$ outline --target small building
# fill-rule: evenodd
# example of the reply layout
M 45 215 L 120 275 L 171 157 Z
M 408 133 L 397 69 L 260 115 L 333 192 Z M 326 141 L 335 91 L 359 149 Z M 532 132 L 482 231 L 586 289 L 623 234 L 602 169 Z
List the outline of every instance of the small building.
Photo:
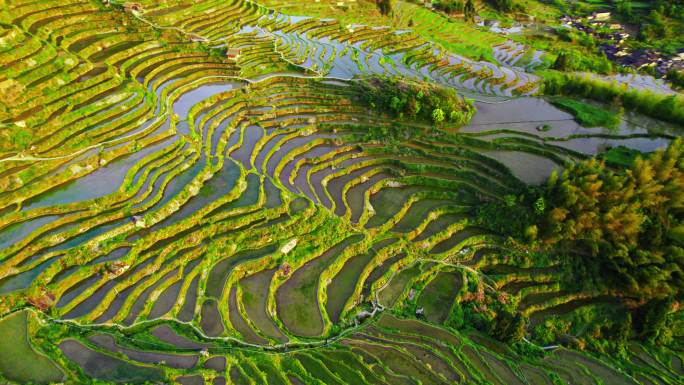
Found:
M 130 265 L 125 262 L 121 261 L 116 261 L 114 262 L 106 265 L 106 269 L 110 276 L 111 278 L 116 277 L 121 275 L 125 272 L 130 268 Z
M 39 310 L 44 311 L 51 307 L 55 304 L 56 296 L 42 287 L 40 295 L 33 297 L 28 297 L 28 302 Z
M 282 276 L 289 276 L 291 272 L 291 268 L 289 264 L 286 262 L 280 266 L 279 270 Z
M 285 244 L 280 248 L 280 252 L 283 254 L 287 254 L 295 248 L 298 242 L 297 238 L 293 238 Z
M 602 21 L 606 21 L 610 19 L 611 15 L 611 13 L 609 12 L 596 12 L 589 17 L 590 20 Z
M 131 221 L 136 227 L 140 228 L 144 228 L 145 226 L 145 221 L 143 216 L 138 215 L 134 215 L 131 217 Z
M 574 19 L 571 17 L 567 15 L 564 15 L 560 17 L 559 21 L 564 24 L 570 24 L 574 22 Z
M 241 55 L 241 50 L 238 48 L 229 48 L 226 53 L 226 57 L 228 61 L 236 62 L 238 61 Z

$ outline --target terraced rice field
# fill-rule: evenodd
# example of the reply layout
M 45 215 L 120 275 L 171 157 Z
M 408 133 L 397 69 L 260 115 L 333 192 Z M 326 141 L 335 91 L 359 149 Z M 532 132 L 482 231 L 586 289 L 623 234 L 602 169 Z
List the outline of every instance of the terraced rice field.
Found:
M 0 313 L 7 316 L 0 322 L 0 356 L 14 351 L 30 360 L 21 365 L 2 357 L 0 382 L 87 383 L 95 379 L 113 383 L 248 384 L 413 384 L 417 383 L 574 384 L 676 383 L 682 379 L 680 355 L 677 366 L 636 345 L 628 372 L 611 370 L 611 357 L 593 357 L 561 348 L 532 362 L 485 336 L 460 333 L 443 325 L 471 282 L 485 281 L 519 299 L 524 312 L 538 325 L 547 317 L 587 306 L 612 306 L 601 299 L 557 292 L 553 275 L 506 268 L 501 236 L 475 227 L 467 213 L 481 201 L 501 198 L 525 183 L 538 183 L 566 161 L 585 158 L 608 146 L 621 145 L 647 151 L 666 145 L 672 136 L 667 130 L 652 132 L 649 120 L 625 120 L 617 130 L 585 129 L 535 94 L 540 79 L 525 71 L 539 58 L 503 41 L 495 51 L 498 64 L 470 59 L 434 46 L 419 33 L 402 33 L 386 26 L 344 25 L 335 20 L 287 15 L 250 1 L 141 1 L 143 11 L 126 12 L 118 3 L 66 0 L 61 2 L 8 0 L 0 5 L 0 84 L 14 91 L 0 94 L 0 127 L 16 139 L 0 144 Z M 474 99 L 478 114 L 462 129 L 445 125 L 437 134 L 412 121 L 396 121 L 360 103 L 354 85 L 361 75 L 397 75 L 453 87 Z M 406 134 L 392 143 L 367 139 L 367 132 L 397 123 Z M 416 305 L 425 308 L 425 321 L 398 317 Z M 239 49 L 237 60 L 226 60 L 225 49 Z

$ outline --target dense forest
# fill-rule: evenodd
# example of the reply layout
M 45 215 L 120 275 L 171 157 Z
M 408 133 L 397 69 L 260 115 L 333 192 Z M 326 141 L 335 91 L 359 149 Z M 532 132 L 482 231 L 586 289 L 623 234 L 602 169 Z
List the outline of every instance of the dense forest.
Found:
M 635 157 L 628 167 L 615 167 L 602 160 L 593 158 L 570 165 L 561 174 L 554 172 L 545 184 L 539 187 L 529 187 L 517 196 L 508 196 L 504 202 L 486 204 L 477 208 L 480 225 L 489 227 L 503 234 L 513 234 L 509 242 L 522 250 L 533 251 L 535 255 L 558 260 L 564 266 L 567 287 L 578 287 L 585 291 L 606 293 L 621 298 L 628 316 L 634 320 L 633 334 L 646 339 L 662 338 L 666 342 L 670 327 L 682 327 L 675 323 L 666 324 L 670 313 L 676 309 L 676 299 L 682 297 L 684 289 L 684 141 L 677 138 L 666 149 Z

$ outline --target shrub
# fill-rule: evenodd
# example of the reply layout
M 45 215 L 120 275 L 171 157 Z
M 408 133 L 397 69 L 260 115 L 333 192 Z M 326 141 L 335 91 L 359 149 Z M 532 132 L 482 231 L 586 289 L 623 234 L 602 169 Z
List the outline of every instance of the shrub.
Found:
M 560 178 L 551 178 L 545 190 L 549 208 L 542 224 L 542 238 L 547 244 L 556 246 L 576 256 L 567 260 L 568 264 L 580 279 L 592 279 L 615 291 L 644 300 L 682 294 L 684 282 L 680 279 L 684 270 L 684 247 L 669 235 L 684 222 L 681 209 L 684 205 L 684 175 L 681 165 L 684 160 L 684 142 L 678 138 L 665 150 L 658 151 L 647 158 L 637 158 L 631 167 L 617 170 L 608 169 L 603 162 L 593 159 L 578 163 L 567 169 Z
M 676 88 L 684 88 L 684 70 L 670 69 L 667 74 L 666 77 Z

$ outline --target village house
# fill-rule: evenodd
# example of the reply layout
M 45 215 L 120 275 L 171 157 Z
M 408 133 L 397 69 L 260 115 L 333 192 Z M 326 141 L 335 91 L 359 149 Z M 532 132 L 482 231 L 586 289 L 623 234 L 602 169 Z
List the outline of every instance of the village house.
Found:
M 229 61 L 233 62 L 237 62 L 241 56 L 241 50 L 238 48 L 229 48 L 226 53 L 226 59 Z
M 280 274 L 285 277 L 289 276 L 291 272 L 291 266 L 286 262 L 285 262 L 280 266 L 279 270 Z
M 628 50 L 624 49 L 622 49 L 615 52 L 615 56 L 618 57 L 622 57 L 626 56 L 630 54 Z
M 106 268 L 109 274 L 110 278 L 116 277 L 121 275 L 125 272 L 130 268 L 130 265 L 125 262 L 121 261 L 116 261 L 114 262 L 106 265 Z
M 33 297 L 33 296 L 28 298 L 28 302 L 40 310 L 44 311 L 53 306 L 55 303 L 56 298 L 54 294 L 50 292 L 45 288 L 41 288 L 40 295 Z
M 595 12 L 591 14 L 593 15 L 588 16 L 586 20 L 593 21 L 605 21 L 609 20 L 611 16 L 611 12 Z
M 589 25 L 581 20 L 565 15 L 559 19 L 563 27 L 573 28 L 586 34 L 592 36 L 602 42 L 598 47 L 606 56 L 610 60 L 620 65 L 630 67 L 637 69 L 653 68 L 658 75 L 664 75 L 671 69 L 677 69 L 684 66 L 684 53 L 680 53 L 681 57 L 675 55 L 669 58 L 664 56 L 662 52 L 649 49 L 644 49 L 632 51 L 625 46 L 626 41 L 631 35 L 624 30 L 623 24 L 604 21 L 610 19 L 610 12 L 596 12 L 585 19 L 591 23 Z M 608 31 L 600 28 L 606 28 L 611 31 Z

